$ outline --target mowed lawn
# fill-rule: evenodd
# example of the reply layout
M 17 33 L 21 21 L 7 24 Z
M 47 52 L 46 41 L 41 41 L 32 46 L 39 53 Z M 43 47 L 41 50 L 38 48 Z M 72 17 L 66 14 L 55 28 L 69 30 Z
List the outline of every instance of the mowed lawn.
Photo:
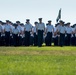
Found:
M 0 47 L 0 75 L 76 75 L 76 47 Z

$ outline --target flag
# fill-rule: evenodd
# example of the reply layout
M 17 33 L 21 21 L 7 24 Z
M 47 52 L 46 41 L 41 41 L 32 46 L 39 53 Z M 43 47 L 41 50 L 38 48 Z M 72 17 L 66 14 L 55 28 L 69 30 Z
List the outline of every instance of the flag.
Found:
M 61 19 L 61 8 L 60 8 L 56 21 L 56 22 L 60 21 L 58 20 Z

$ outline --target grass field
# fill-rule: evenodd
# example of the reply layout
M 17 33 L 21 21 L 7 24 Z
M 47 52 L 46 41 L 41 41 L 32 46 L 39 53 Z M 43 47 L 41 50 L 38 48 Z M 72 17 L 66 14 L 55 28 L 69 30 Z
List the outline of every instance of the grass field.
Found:
M 76 75 L 76 47 L 0 47 L 0 75 Z

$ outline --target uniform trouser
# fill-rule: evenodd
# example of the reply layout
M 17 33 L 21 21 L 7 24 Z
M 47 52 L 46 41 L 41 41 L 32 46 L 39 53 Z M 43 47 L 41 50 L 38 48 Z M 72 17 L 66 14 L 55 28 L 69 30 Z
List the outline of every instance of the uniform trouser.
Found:
M 60 33 L 60 46 L 64 46 L 65 36 L 65 34 Z
M 18 36 L 18 41 L 19 39 L 18 44 L 20 47 L 22 44 L 22 37 L 20 36 Z
M 48 32 L 47 35 L 47 46 L 51 46 L 52 40 L 52 32 Z
M 19 45 L 23 46 L 25 41 L 23 40 L 26 38 L 22 37 L 21 38 L 21 44 Z
M 34 43 L 34 37 L 32 36 L 30 36 L 30 45 L 33 45 Z
M 65 36 L 65 38 L 64 45 L 67 46 L 67 36 Z
M 0 34 L 0 47 L 2 44 L 1 33 Z
M 67 34 L 67 46 L 70 46 L 71 42 L 71 34 Z
M 54 38 L 54 45 L 57 46 L 58 46 L 58 36 Z
M 18 42 L 19 40 L 18 41 L 18 37 L 19 39 L 18 34 L 13 34 L 14 46 L 18 46 Z
M 5 40 L 5 36 L 2 36 L 2 46 L 5 46 L 5 42 L 6 44 Z
M 34 33 L 34 46 L 37 46 L 38 41 L 36 33 Z
M 71 45 L 74 46 L 75 46 L 75 40 L 76 42 L 75 34 L 73 34 L 73 36 L 71 38 Z
M 38 30 L 38 46 L 41 47 L 43 42 L 43 30 Z
M 25 46 L 29 46 L 30 44 L 30 32 L 26 31 L 25 32 Z
M 74 44 L 76 47 L 76 35 L 74 38 L 75 43 L 74 41 Z
M 13 46 L 14 44 L 13 40 L 13 36 L 14 35 L 10 36 L 10 46 Z
M 10 44 L 10 32 L 5 32 L 5 38 L 6 46 L 9 46 Z

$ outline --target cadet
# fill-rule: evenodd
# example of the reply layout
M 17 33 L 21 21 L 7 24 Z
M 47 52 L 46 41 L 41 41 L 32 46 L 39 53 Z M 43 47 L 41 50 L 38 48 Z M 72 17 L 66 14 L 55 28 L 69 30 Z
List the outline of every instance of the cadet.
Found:
M 12 32 L 10 34 L 10 46 L 13 46 L 14 43 L 13 38 Z M 13 31 L 14 27 L 12 22 L 10 20 L 9 25 L 11 26 L 11 30 Z
M 20 24 L 21 26 L 22 33 L 20 34 L 21 38 L 21 45 L 24 45 L 24 37 L 25 39 L 24 30 L 24 24 L 22 23 Z
M 5 40 L 6 46 L 9 46 L 10 44 L 10 33 L 12 32 L 11 27 L 9 24 L 9 20 L 6 20 L 6 24 L 4 28 L 5 36 Z
M 17 27 L 19 31 L 18 37 L 19 37 L 18 41 L 19 40 L 18 42 L 20 43 L 18 43 L 20 47 L 21 45 L 21 36 L 20 35 L 22 34 L 22 30 L 20 25 L 20 21 L 16 21 L 16 23 L 18 26 Z
M 5 34 L 4 30 L 6 23 L 2 22 L 2 32 L 3 30 L 2 37 L 2 46 L 5 46 Z
M 60 34 L 60 40 L 59 44 L 61 47 L 64 46 L 65 36 L 66 29 L 64 25 L 64 22 L 62 21 L 60 21 L 60 25 L 59 25 L 57 30 Z
M 34 40 L 34 46 L 37 46 L 38 40 L 37 29 L 38 22 L 33 23 L 36 25 L 33 27 L 33 28 Z
M 26 18 L 26 23 L 24 27 L 25 35 L 25 46 L 29 46 L 30 44 L 30 33 L 32 30 L 32 26 L 29 21 L 31 20 L 27 19 Z
M 2 21 L 0 21 L 0 47 L 2 44 L 2 36 L 1 38 L 2 30 Z
M 58 34 L 55 34 L 55 33 L 57 29 L 57 26 L 60 24 L 56 23 L 58 24 L 55 24 L 54 33 L 54 46 L 58 46 Z
M 12 32 L 13 34 L 14 46 L 18 46 L 18 42 L 19 40 L 18 41 L 19 36 L 18 38 L 19 31 L 17 27 L 19 25 L 15 24 L 14 25 L 15 27 Z
M 74 30 L 75 36 L 75 47 L 76 45 L 76 23 L 75 26 L 75 32 Z
M 39 22 L 37 27 L 38 37 L 38 46 L 41 47 L 43 42 L 43 33 L 45 30 L 45 25 L 42 21 L 42 18 L 39 18 Z
M 73 32 L 72 31 L 72 27 L 71 29 L 70 23 L 67 23 L 66 33 L 67 35 L 67 46 L 70 46 L 71 44 L 71 36 Z
M 33 46 L 34 42 L 34 37 L 33 32 L 32 30 L 30 33 L 30 45 Z M 33 30 L 33 26 L 32 29 Z
M 50 21 L 49 19 L 48 24 L 46 28 L 47 38 L 47 46 L 51 46 L 52 40 L 52 31 L 54 34 L 54 28 L 52 24 L 51 23 L 51 19 Z
M 73 34 L 71 36 L 71 45 L 74 46 L 75 46 L 75 23 L 72 27 L 71 25 Z

